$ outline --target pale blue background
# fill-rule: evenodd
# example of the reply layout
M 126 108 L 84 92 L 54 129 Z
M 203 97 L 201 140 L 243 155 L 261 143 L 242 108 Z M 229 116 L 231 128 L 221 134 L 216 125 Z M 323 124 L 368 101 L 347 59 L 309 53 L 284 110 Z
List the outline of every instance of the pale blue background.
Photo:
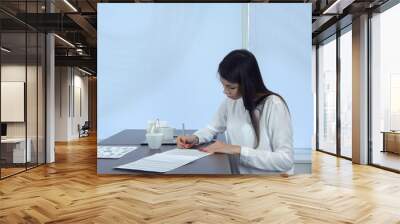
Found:
M 253 52 L 256 56 L 263 76 L 264 82 L 269 89 L 278 93 L 284 98 L 289 106 L 293 123 L 294 145 L 297 148 L 311 148 L 312 138 L 314 128 L 313 115 L 312 74 L 311 65 L 312 53 L 311 10 L 311 4 L 250 4 L 249 50 Z
M 188 129 L 197 129 L 205 126 L 210 120 L 224 97 L 217 73 L 218 64 L 226 54 L 235 49 L 242 48 L 242 4 L 98 4 L 98 139 L 103 139 L 125 129 L 145 128 L 148 119 L 159 118 L 168 122 L 178 129 L 183 121 Z M 279 93 L 286 99 L 291 111 L 293 122 L 295 147 L 310 147 L 313 130 L 313 101 L 311 89 L 311 4 L 250 4 L 249 50 L 256 55 L 267 87 Z

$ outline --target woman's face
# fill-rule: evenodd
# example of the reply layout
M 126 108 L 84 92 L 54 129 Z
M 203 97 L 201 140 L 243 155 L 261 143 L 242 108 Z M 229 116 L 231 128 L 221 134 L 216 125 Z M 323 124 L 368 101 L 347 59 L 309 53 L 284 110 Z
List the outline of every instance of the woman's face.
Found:
M 239 84 L 235 83 L 232 83 L 226 80 L 221 77 L 220 76 L 220 80 L 223 86 L 224 91 L 223 91 L 226 96 L 230 98 L 235 100 L 240 98 L 241 96 L 239 88 Z

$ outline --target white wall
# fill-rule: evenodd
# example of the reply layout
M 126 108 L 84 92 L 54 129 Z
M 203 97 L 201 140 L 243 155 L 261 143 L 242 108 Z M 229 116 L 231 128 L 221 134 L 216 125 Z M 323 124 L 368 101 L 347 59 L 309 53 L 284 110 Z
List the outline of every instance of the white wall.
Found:
M 79 138 L 78 127 L 77 129 L 78 124 L 83 125 L 84 122 L 88 120 L 88 78 L 81 72 L 75 68 L 69 67 L 56 67 L 55 96 L 55 120 L 56 125 L 55 130 L 55 141 L 67 141 Z M 82 105 L 82 113 L 79 112 L 79 108 L 75 105 Z M 81 95 L 80 99 L 82 103 L 79 103 L 79 89 Z
M 67 133 L 68 133 L 67 116 L 68 118 L 68 98 L 69 100 L 68 91 L 69 80 L 68 71 L 68 67 L 56 67 L 55 70 L 55 141 L 67 141 L 68 137 Z
M 74 110 L 72 122 L 72 134 L 73 138 L 74 138 L 78 137 L 79 133 L 77 128 L 78 124 L 83 125 L 85 121 L 88 121 L 88 78 L 87 76 L 83 77 L 81 72 L 75 68 L 74 73 L 75 73 L 74 78 L 74 92 L 75 96 L 73 96 L 74 100 L 74 106 L 73 110 Z M 80 99 L 79 97 L 80 94 Z

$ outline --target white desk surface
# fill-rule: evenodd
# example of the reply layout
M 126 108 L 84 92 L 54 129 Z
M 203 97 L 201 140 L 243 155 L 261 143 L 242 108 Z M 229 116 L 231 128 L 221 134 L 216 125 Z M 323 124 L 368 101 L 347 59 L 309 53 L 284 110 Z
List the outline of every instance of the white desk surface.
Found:
M 6 139 L 1 139 L 1 143 L 17 143 L 24 142 L 25 140 L 25 138 L 4 138 Z M 30 139 L 28 138 L 27 140 L 29 141 Z

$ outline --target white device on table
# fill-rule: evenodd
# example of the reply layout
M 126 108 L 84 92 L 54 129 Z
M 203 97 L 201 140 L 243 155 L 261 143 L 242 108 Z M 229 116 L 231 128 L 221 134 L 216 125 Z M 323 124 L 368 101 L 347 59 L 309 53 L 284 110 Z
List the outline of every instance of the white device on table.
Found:
M 108 146 L 97 146 L 97 158 L 104 159 L 116 159 L 120 158 L 133 151 L 134 150 L 135 150 L 139 147 L 133 146 L 125 146 L 112 145 Z
M 148 121 L 148 125 L 146 131 L 147 131 L 146 136 L 146 141 L 141 144 L 144 145 L 148 144 L 151 149 L 156 149 L 160 148 L 162 144 L 174 145 L 176 144 L 176 140 L 174 139 L 174 135 L 175 129 L 171 127 L 168 126 L 168 122 L 166 121 L 161 121 L 159 119 L 153 120 Z

